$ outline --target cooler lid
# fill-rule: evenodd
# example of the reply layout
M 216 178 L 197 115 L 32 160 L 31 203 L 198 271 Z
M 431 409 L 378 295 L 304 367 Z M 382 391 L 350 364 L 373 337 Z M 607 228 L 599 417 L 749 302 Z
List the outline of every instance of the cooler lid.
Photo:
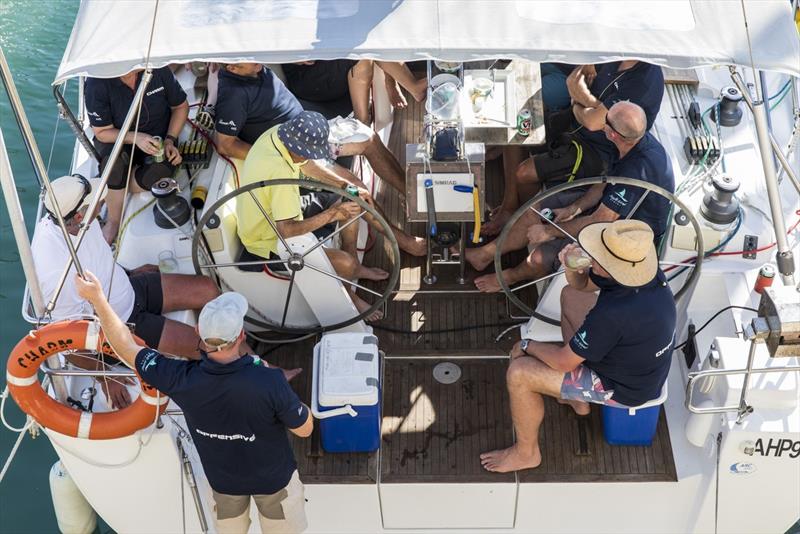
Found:
M 321 406 L 332 407 L 350 404 L 356 406 L 376 405 L 379 399 L 379 360 L 377 340 L 376 336 L 360 333 L 337 333 L 325 335 L 318 346 L 319 354 L 319 369 L 314 370 L 319 373 L 319 382 L 318 399 Z

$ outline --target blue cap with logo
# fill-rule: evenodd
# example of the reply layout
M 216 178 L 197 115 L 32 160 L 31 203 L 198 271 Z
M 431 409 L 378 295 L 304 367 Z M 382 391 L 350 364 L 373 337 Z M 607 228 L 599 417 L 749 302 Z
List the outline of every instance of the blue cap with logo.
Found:
M 290 152 L 309 159 L 316 160 L 328 158 L 330 154 L 328 142 L 329 132 L 328 122 L 323 115 L 317 112 L 303 111 L 292 119 L 280 125 L 278 129 L 278 136 Z

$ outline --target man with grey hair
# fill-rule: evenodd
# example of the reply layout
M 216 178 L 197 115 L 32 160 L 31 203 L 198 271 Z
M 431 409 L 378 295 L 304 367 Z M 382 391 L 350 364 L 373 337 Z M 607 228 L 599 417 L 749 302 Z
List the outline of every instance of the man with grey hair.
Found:
M 633 103 L 625 101 L 614 104 L 607 113 L 604 129 L 605 137 L 615 146 L 617 153 L 607 175 L 639 179 L 661 187 L 669 191 L 674 192 L 674 178 L 670 158 L 656 138 L 647 131 L 647 118 L 642 108 Z M 542 206 L 551 208 L 560 227 L 573 237 L 589 224 L 627 218 L 645 191 L 640 188 L 617 184 L 595 184 L 586 191 L 563 194 Z M 508 285 L 540 277 L 556 271 L 559 267 L 558 252 L 573 240 L 530 210 L 517 221 L 503 244 L 503 253 L 521 249 L 528 245 L 535 248 L 524 261 L 515 267 L 503 271 L 503 278 Z M 666 231 L 669 206 L 669 200 L 657 194 L 648 194 L 630 217 L 647 223 L 653 231 L 657 244 Z M 466 260 L 477 270 L 484 270 L 493 260 L 497 245 L 493 242 L 481 247 L 467 250 Z M 495 273 L 479 277 L 474 281 L 480 291 L 495 292 L 501 289 Z

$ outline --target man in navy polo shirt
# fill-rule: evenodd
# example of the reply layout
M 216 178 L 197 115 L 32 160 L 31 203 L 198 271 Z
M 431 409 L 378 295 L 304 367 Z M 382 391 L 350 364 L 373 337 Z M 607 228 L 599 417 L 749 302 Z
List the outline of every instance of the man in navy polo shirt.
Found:
M 631 220 L 598 223 L 585 227 L 577 237 L 581 248 L 593 259 L 589 270 L 566 268 L 568 285 L 562 292 L 562 332 L 566 345 L 545 343 L 524 339 L 512 349 L 507 381 L 517 442 L 509 448 L 485 453 L 480 456 L 484 469 L 496 472 L 506 472 L 537 467 L 543 461 L 538 441 L 539 429 L 544 417 L 544 394 L 572 406 L 579 415 L 589 415 L 590 403 L 634 407 L 659 397 L 669 371 L 676 319 L 676 310 L 672 293 L 660 269 L 651 231 L 647 223 Z M 571 245 L 562 251 L 562 260 L 576 248 Z
M 555 214 L 555 220 L 569 235 L 574 236 L 587 225 L 598 222 L 609 222 L 629 216 L 647 223 L 651 228 L 658 242 L 666 231 L 670 202 L 664 197 L 655 193 L 649 193 L 637 208 L 637 203 L 645 191 L 641 188 L 611 184 L 595 184 L 586 191 L 578 190 L 568 191 L 544 201 L 541 207 L 551 208 Z M 604 128 L 605 135 L 616 151 L 609 175 L 639 179 L 674 193 L 674 178 L 670 159 L 662 146 L 651 133 L 647 132 L 647 116 L 642 108 L 630 102 L 618 102 L 609 109 Z M 528 245 L 535 247 L 527 259 L 515 267 L 503 270 L 502 277 L 509 285 L 525 280 L 539 278 L 557 270 L 560 265 L 557 254 L 571 239 L 549 223 L 542 220 L 531 210 L 518 220 L 504 244 L 504 252 L 520 249 Z M 483 270 L 493 259 L 497 247 L 493 242 L 483 247 L 466 250 L 467 259 L 476 269 Z M 495 292 L 501 289 L 495 273 L 476 278 L 475 284 L 483 292 Z
M 244 160 L 258 137 L 275 125 L 283 123 L 298 116 L 303 110 L 302 105 L 271 70 L 258 63 L 226 64 L 220 71 L 218 95 L 215 109 L 217 150 L 223 155 Z M 405 172 L 396 159 L 373 130 L 354 118 L 336 118 L 329 120 L 330 138 L 330 159 L 358 155 L 366 157 L 376 175 L 403 194 L 405 193 Z M 312 161 L 303 171 L 309 177 L 338 186 L 355 185 L 360 188 L 360 196 L 371 202 L 371 196 L 363 183 L 346 168 L 323 161 Z
M 605 116 L 615 103 L 629 101 L 638 105 L 644 110 L 647 120 L 647 131 L 652 127 L 661 105 L 665 88 L 663 74 L 659 66 L 637 61 L 623 61 L 598 65 L 577 66 L 565 80 L 572 103 L 571 112 L 563 112 L 567 120 L 550 122 L 556 131 L 548 131 L 548 137 L 556 140 L 549 151 L 524 159 L 525 155 L 518 147 L 508 147 L 504 150 L 505 188 L 502 206 L 484 228 L 484 235 L 496 235 L 517 207 L 537 193 L 544 181 L 582 178 L 601 175 L 612 166 L 615 158 L 615 146 L 604 135 Z
M 93 305 L 108 339 L 120 358 L 139 373 L 142 379 L 173 399 L 183 410 L 187 425 L 213 492 L 217 531 L 247 533 L 250 523 L 250 499 L 256 500 L 262 532 L 302 532 L 306 527 L 304 492 L 286 430 L 302 437 L 309 437 L 313 429 L 313 420 L 309 410 L 298 398 L 287 382 L 281 370 L 265 366 L 257 357 L 249 355 L 240 356 L 240 348 L 245 341 L 243 318 L 249 308 L 245 298 L 237 293 L 226 293 L 209 302 L 200 313 L 197 330 L 204 348 L 201 361 L 189 361 L 167 358 L 155 350 L 138 345 L 125 325 L 110 307 L 99 282 L 91 272 L 85 272 L 85 280 L 76 275 L 75 282 L 79 294 Z
M 251 147 L 261 134 L 274 126 L 286 122 L 304 110 L 300 103 L 273 71 L 258 63 L 223 64 L 219 72 L 219 82 L 218 95 L 215 108 L 217 147 L 221 154 L 243 160 Z
M 108 207 L 108 217 L 102 232 L 110 244 L 115 238 L 119 227 L 125 188 L 128 182 L 128 169 L 133 159 L 135 183 L 131 183 L 131 191 L 138 192 L 148 190 L 161 178 L 171 176 L 182 159 L 176 146 L 179 136 L 188 116 L 189 108 L 185 93 L 168 67 L 154 69 L 141 104 L 138 126 L 134 124 L 125 136 L 123 148 L 112 169 L 108 183 L 109 193 L 106 200 Z M 95 138 L 95 145 L 101 157 L 100 170 L 104 169 L 142 77 L 143 70 L 139 69 L 117 78 L 104 79 L 88 78 L 85 85 L 85 102 L 89 119 Z M 158 163 L 153 160 L 161 146 L 154 136 L 163 139 L 164 160 Z

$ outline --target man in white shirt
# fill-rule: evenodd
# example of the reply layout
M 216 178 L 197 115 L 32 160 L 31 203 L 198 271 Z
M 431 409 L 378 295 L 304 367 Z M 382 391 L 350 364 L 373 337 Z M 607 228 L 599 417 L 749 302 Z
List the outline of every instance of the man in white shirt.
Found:
M 210 277 L 180 274 L 161 274 L 156 266 L 146 265 L 129 272 L 115 262 L 112 251 L 104 239 L 98 222 L 86 213 L 93 194 L 100 185 L 100 179 L 87 179 L 78 174 L 59 178 L 52 182 L 52 188 L 67 229 L 74 243 L 82 222 L 88 218 L 91 222 L 78 252 L 82 268 L 94 272 L 109 291 L 109 302 L 116 313 L 134 326 L 134 333 L 149 346 L 162 352 L 195 359 L 199 358 L 198 346 L 199 338 L 194 327 L 163 317 L 162 313 L 186 309 L 200 309 L 220 293 Z M 70 257 L 68 248 L 54 215 L 54 208 L 48 196 L 45 201 L 46 214 L 37 225 L 32 243 L 32 251 L 40 286 L 45 299 L 50 300 L 55 292 L 65 265 Z M 73 265 L 52 313 L 52 319 L 57 320 L 72 316 L 92 313 L 92 307 L 77 294 L 74 284 L 75 269 Z M 115 405 L 125 404 L 120 397 Z

